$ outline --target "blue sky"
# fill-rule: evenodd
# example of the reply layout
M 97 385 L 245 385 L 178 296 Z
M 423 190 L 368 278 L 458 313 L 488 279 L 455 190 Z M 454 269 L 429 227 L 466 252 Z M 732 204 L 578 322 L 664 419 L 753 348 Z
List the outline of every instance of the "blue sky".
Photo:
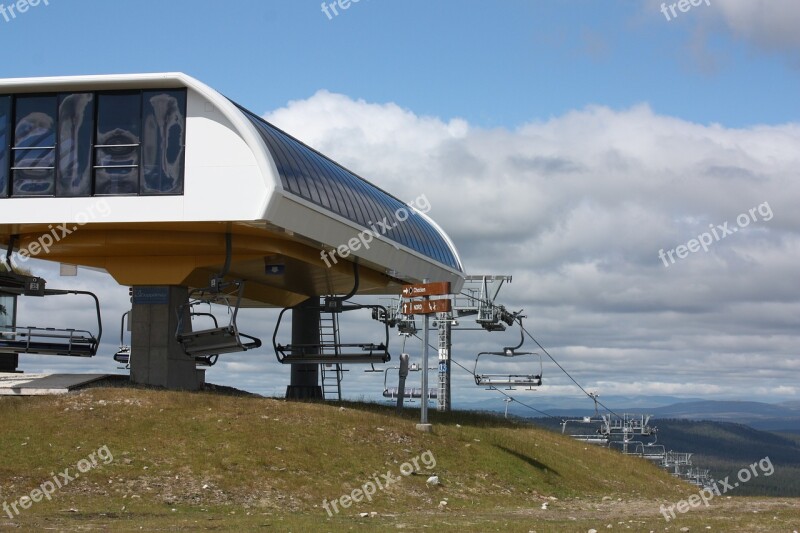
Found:
M 371 101 L 394 102 L 419 114 L 445 118 L 462 117 L 477 125 L 513 127 L 529 121 L 544 120 L 593 103 L 623 109 L 646 101 L 655 111 L 703 124 L 718 123 L 731 127 L 796 121 L 800 107 L 797 70 L 781 52 L 756 50 L 714 18 L 715 5 L 702 4 L 668 22 L 656 3 L 582 0 L 420 1 L 360 0 L 331 20 L 323 13 L 319 0 L 273 0 L 214 2 L 199 0 L 156 1 L 50 0 L 7 22 L 0 18 L 0 41 L 6 51 L 1 69 L 4 77 L 177 70 L 187 72 L 255 111 L 264 112 L 324 89 Z
M 800 1 L 704 0 L 667 21 L 659 1 L 570 0 L 422 1 L 359 0 L 329 19 L 318 0 L 209 1 L 49 0 L 6 22 L 0 15 L 1 77 L 179 71 L 192 75 L 393 193 L 429 197 L 432 217 L 452 236 L 469 273 L 512 274 L 515 280 L 502 301 L 513 309 L 525 308 L 537 337 L 588 388 L 604 394 L 644 394 L 779 401 L 800 398 L 798 263 L 800 259 L 800 42 Z M 234 355 L 210 371 L 208 380 L 279 395 L 289 376 L 265 350 L 263 360 Z M 665 266 L 658 251 L 676 249 L 713 225 L 729 222 L 759 206 L 769 213 L 709 249 Z M 78 282 L 102 292 L 110 330 L 104 350 L 113 354 L 118 317 L 127 307 L 125 291 L 103 274 L 83 272 Z M 25 370 L 114 371 L 110 358 L 86 363 L 27 357 Z M 467 334 L 456 339 L 454 357 L 471 367 L 475 349 L 496 349 L 507 340 Z M 539 395 L 575 395 L 575 386 L 551 367 Z M 346 388 L 350 397 L 371 396 L 379 385 L 354 371 Z M 243 322 L 268 339 L 272 315 L 243 314 Z M 454 376 L 455 403 L 472 397 L 474 387 L 463 373 Z M 55 267 L 42 263 L 37 268 L 59 286 Z

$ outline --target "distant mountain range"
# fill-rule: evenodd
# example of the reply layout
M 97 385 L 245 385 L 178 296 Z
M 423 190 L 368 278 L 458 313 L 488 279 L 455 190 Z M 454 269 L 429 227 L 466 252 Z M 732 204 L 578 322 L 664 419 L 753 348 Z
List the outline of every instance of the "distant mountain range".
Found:
M 655 419 L 670 419 L 703 420 L 738 423 L 762 430 L 800 433 L 800 401 L 789 401 L 775 404 L 749 401 L 711 400 L 678 398 L 666 396 L 643 397 L 610 396 L 600 400 L 616 413 L 652 414 Z M 562 399 L 548 398 L 544 401 L 539 401 L 534 397 L 515 391 L 511 393 L 514 397 L 536 409 L 558 418 L 586 416 L 594 414 L 594 404 L 588 399 L 580 403 L 573 398 Z M 499 394 L 497 399 L 484 399 L 479 401 L 455 405 L 459 409 L 463 409 L 502 412 L 506 407 Z M 509 414 L 522 417 L 539 417 L 543 415 L 513 401 L 509 406 Z M 601 406 L 600 413 L 606 412 Z

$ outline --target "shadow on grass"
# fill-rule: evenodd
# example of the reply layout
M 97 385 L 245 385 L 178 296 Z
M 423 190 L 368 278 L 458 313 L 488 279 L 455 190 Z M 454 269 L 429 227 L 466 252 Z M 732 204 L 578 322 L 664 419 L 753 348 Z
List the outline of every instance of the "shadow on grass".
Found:
M 549 472 L 555 475 L 561 477 L 558 471 L 540 462 L 533 458 L 501 445 L 495 445 L 496 448 L 523 461 L 536 468 L 544 472 Z

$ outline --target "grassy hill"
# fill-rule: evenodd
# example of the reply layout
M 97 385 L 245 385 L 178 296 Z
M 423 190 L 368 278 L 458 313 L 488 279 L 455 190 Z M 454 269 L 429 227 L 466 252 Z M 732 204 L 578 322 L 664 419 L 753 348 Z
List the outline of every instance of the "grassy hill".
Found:
M 415 431 L 416 410 L 397 418 L 391 409 L 379 405 L 306 403 L 219 393 L 182 393 L 130 388 L 94 388 L 58 397 L 0 397 L 4 428 L 0 437 L 0 502 L 17 504 L 16 510 L 0 514 L 0 528 L 46 529 L 193 530 L 365 531 L 401 527 L 413 530 L 433 526 L 440 530 L 479 531 L 583 531 L 604 528 L 624 514 L 635 530 L 665 526 L 658 505 L 674 503 L 697 491 L 641 460 L 579 443 L 547 430 L 491 416 L 459 412 L 444 414 L 431 412 L 434 434 Z M 741 509 L 753 507 L 777 517 L 768 526 L 798 523 L 800 512 L 782 502 L 765 500 L 732 507 L 720 498 L 721 517 L 699 509 L 668 524 L 708 525 L 737 513 L 758 532 L 759 516 Z M 340 497 L 358 489 L 369 490 L 369 483 L 376 487 L 369 499 L 345 507 Z M 57 479 L 65 485 L 50 491 L 49 500 L 31 491 Z M 324 510 L 323 501 L 338 501 L 338 512 Z M 23 510 L 20 497 L 39 496 L 39 503 L 22 499 L 30 507 Z M 433 473 L 441 480 L 437 486 L 425 482 Z

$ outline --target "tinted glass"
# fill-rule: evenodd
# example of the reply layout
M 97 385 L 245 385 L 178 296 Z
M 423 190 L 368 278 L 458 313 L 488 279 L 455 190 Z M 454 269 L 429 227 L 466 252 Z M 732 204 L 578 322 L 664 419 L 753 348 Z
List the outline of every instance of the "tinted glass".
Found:
M 143 91 L 143 106 L 142 159 L 143 171 L 142 194 L 183 194 L 186 106 L 186 92 L 182 90 L 173 91 Z
M 56 95 L 51 96 L 20 96 L 16 98 L 12 185 L 14 196 L 54 195 L 55 190 L 55 172 L 56 112 L 57 106 Z
M 11 99 L 11 96 L 0 96 L 0 197 L 4 197 L 8 195 L 8 184 L 10 160 L 9 156 L 10 148 Z
M 59 95 L 58 124 L 58 165 L 57 196 L 87 196 L 92 194 L 91 170 L 92 164 L 92 141 L 94 125 L 94 95 L 90 93 L 75 93 Z
M 450 267 L 461 270 L 461 266 L 444 238 L 427 220 L 416 214 L 402 202 L 258 117 L 245 109 L 240 108 L 259 131 L 276 164 L 284 189 L 366 228 L 374 226 L 381 235 Z M 396 214 L 399 209 L 405 209 L 406 221 L 398 220 Z M 383 228 L 376 223 L 385 221 L 392 228 L 384 232 Z
M 139 178 L 141 126 L 141 93 L 111 93 L 98 95 L 96 147 L 95 152 L 95 194 L 110 195 L 139 194 Z

